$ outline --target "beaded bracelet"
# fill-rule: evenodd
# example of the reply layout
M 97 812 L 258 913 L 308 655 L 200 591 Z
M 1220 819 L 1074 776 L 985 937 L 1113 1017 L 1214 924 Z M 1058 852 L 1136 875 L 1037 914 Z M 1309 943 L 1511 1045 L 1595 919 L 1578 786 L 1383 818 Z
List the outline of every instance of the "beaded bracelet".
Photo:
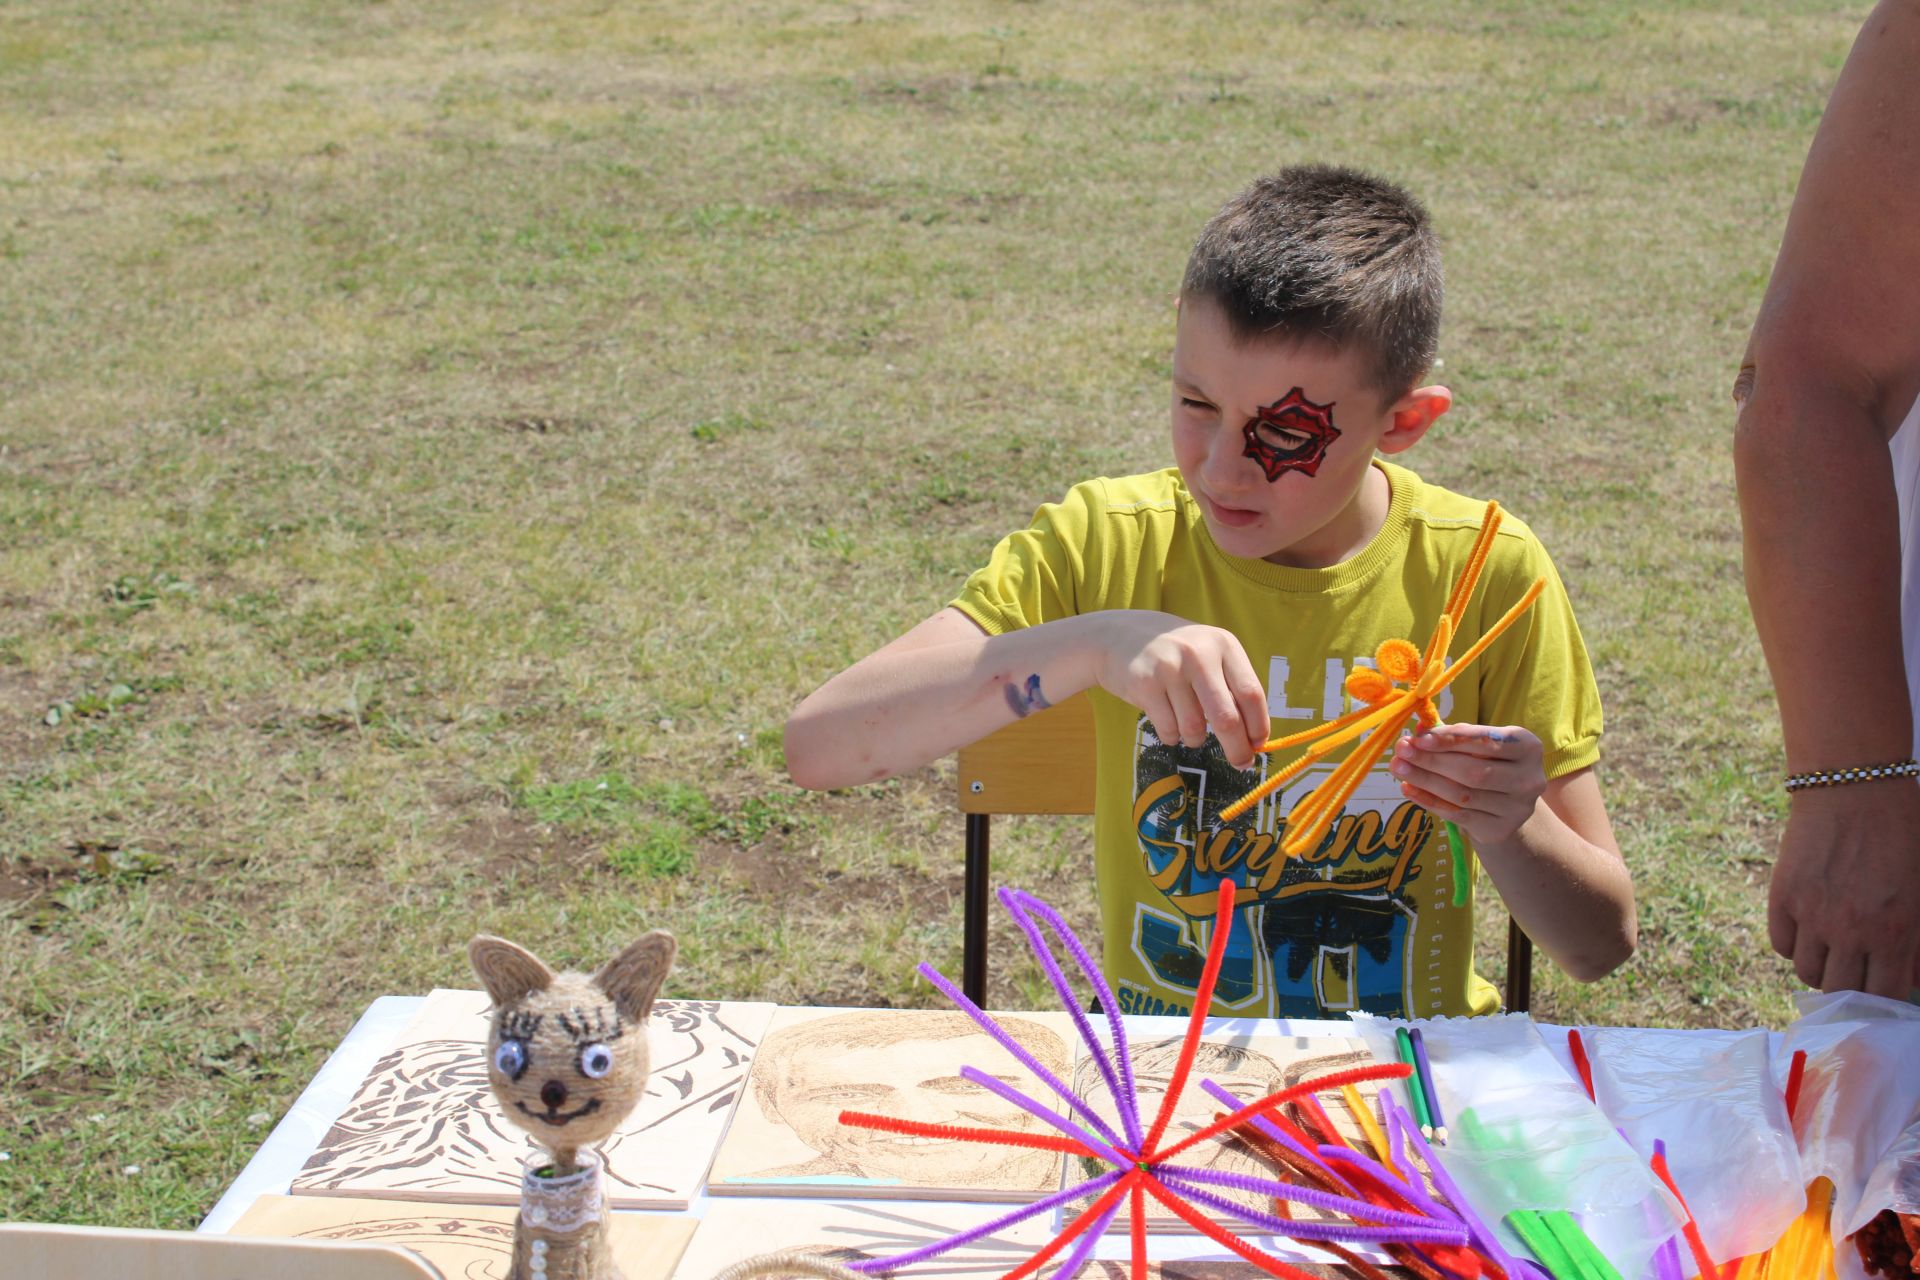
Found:
M 1811 771 L 1786 776 L 1785 789 L 1790 792 L 1812 787 L 1823 787 L 1888 778 L 1920 776 L 1920 761 L 1909 758 L 1904 760 L 1881 765 L 1852 767 L 1844 769 L 1827 771 Z

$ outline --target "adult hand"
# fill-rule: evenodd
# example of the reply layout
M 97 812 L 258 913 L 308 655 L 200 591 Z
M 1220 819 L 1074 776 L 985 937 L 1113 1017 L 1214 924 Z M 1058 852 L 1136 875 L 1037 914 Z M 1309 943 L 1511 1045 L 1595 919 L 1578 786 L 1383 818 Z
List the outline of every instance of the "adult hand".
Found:
M 1796 791 L 1769 887 L 1769 933 L 1774 950 L 1791 960 L 1800 979 L 1823 991 L 1854 989 L 1903 1000 L 1920 984 L 1920 783 L 1901 779 Z
M 1453 723 L 1397 741 L 1389 769 L 1401 782 L 1402 793 L 1444 820 L 1453 822 L 1482 846 L 1508 841 L 1533 814 L 1546 787 L 1542 744 L 1535 734 L 1519 726 L 1493 727 Z
M 1252 766 L 1271 726 L 1266 695 L 1239 640 L 1230 632 L 1156 611 L 1116 610 L 1090 615 L 1101 619 L 1100 654 L 1096 676 L 1101 686 L 1146 713 L 1161 741 L 1196 748 L 1204 745 L 1210 726 L 1228 763 L 1243 770 Z

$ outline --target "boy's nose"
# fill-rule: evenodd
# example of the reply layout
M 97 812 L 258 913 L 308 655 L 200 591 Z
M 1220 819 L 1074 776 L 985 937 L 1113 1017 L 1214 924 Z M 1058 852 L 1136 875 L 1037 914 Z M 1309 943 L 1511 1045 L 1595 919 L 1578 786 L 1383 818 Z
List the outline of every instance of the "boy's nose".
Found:
M 1205 470 L 1209 482 L 1224 485 L 1243 485 L 1248 483 L 1249 469 L 1256 474 L 1259 470 L 1258 463 L 1247 457 L 1244 431 L 1239 424 L 1216 431 L 1208 454 Z
M 551 1111 L 557 1110 L 565 1104 L 568 1094 L 567 1085 L 556 1079 L 550 1079 L 543 1084 L 540 1095 L 542 1103 Z

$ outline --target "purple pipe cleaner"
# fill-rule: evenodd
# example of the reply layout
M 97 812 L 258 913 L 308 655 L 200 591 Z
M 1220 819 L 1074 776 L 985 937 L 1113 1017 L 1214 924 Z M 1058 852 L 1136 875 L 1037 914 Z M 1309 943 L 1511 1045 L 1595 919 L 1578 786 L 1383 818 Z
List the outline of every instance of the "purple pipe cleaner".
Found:
M 1062 1081 L 1042 1065 L 1032 1054 L 962 992 L 928 963 L 923 962 L 916 970 L 988 1034 L 1005 1048 L 1024 1066 L 1085 1118 L 1103 1137 L 1109 1145 L 1116 1147 L 1123 1145 L 1120 1138 L 1096 1111 L 1080 1098 Z
M 1308 1162 L 1317 1165 L 1323 1163 L 1310 1151 L 1262 1113 L 1251 1118 L 1251 1122 L 1256 1129 Z M 1201 1088 L 1216 1100 L 1227 1106 L 1233 1113 L 1248 1105 L 1215 1081 L 1208 1079 L 1201 1082 Z
M 1136 1104 L 1135 1087 L 1124 1029 L 1117 1011 L 1117 999 L 1082 944 L 1060 916 L 1035 897 L 1004 886 L 998 896 L 1025 936 L 1105 1080 L 1119 1110 L 1131 1149 L 1138 1152 L 1144 1140 Z M 1092 986 L 1106 1016 L 1114 1039 L 1114 1054 L 1119 1066 L 1118 1077 L 1105 1049 L 1098 1042 L 1061 969 L 1028 912 L 1038 914 L 1054 932 Z
M 1385 1184 L 1420 1206 L 1428 1216 L 1459 1222 L 1458 1216 L 1430 1196 L 1418 1178 L 1403 1180 L 1377 1161 L 1353 1149 L 1324 1145 L 1317 1148 L 1329 1164 L 1336 1162 L 1351 1164 L 1364 1169 Z
M 1418 1152 L 1429 1171 L 1435 1185 L 1454 1207 L 1456 1212 L 1471 1234 L 1476 1245 L 1511 1276 L 1519 1274 L 1518 1263 L 1481 1219 L 1423 1137 L 1411 1117 L 1384 1090 L 1380 1095 L 1389 1125 L 1399 1127 L 1409 1144 Z
M 1657 1280 L 1685 1280 L 1679 1254 L 1677 1240 L 1670 1236 L 1657 1253 Z
M 1051 1276 L 1048 1280 L 1073 1280 L 1084 1266 L 1090 1255 L 1114 1217 L 1128 1200 L 1128 1196 L 1122 1195 L 1101 1216 L 1088 1226 L 1076 1243 L 1066 1262 Z
M 1374 1243 L 1435 1243 L 1463 1246 L 1469 1240 L 1465 1228 L 1438 1223 L 1415 1226 L 1365 1226 L 1349 1222 L 1310 1222 L 1281 1218 L 1255 1210 L 1202 1190 L 1170 1171 L 1161 1170 L 1165 1181 L 1191 1200 L 1289 1238 L 1307 1240 L 1360 1241 Z
M 907 1267 L 951 1251 L 961 1246 L 1038 1215 L 1076 1198 L 1090 1193 L 1096 1196 L 1124 1176 L 1126 1170 L 1113 1170 L 1100 1176 L 1011 1211 L 982 1225 L 971 1228 L 928 1245 L 890 1258 L 873 1258 L 847 1263 L 848 1269 L 864 1274 L 887 1272 Z
M 1180 1166 L 1156 1166 L 1155 1171 L 1195 1182 L 1251 1192 L 1293 1201 L 1326 1211 L 1376 1219 L 1384 1225 L 1427 1226 L 1435 1220 L 1426 1216 L 1388 1208 L 1315 1188 L 1245 1174 Z
M 963 1065 L 959 1071 L 961 1077 L 984 1088 L 1087 1146 L 1115 1164 L 1125 1166 L 1133 1163 L 1112 1150 L 1079 1126 L 1000 1080 L 969 1065 Z

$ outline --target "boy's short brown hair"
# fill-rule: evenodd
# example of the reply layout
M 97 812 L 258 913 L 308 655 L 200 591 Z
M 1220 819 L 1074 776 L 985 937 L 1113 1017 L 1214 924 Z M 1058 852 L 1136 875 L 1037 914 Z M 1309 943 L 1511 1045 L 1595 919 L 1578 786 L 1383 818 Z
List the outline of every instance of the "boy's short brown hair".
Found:
M 1260 179 L 1233 198 L 1206 224 L 1191 254 L 1182 284 L 1182 299 L 1207 298 L 1222 308 L 1232 332 L 1241 339 L 1318 338 L 1341 349 L 1358 348 L 1363 356 L 1370 380 L 1390 403 L 1415 387 L 1431 367 L 1436 353 L 1443 289 L 1439 248 L 1424 206 L 1401 187 L 1355 169 L 1325 165 L 1292 166 Z

